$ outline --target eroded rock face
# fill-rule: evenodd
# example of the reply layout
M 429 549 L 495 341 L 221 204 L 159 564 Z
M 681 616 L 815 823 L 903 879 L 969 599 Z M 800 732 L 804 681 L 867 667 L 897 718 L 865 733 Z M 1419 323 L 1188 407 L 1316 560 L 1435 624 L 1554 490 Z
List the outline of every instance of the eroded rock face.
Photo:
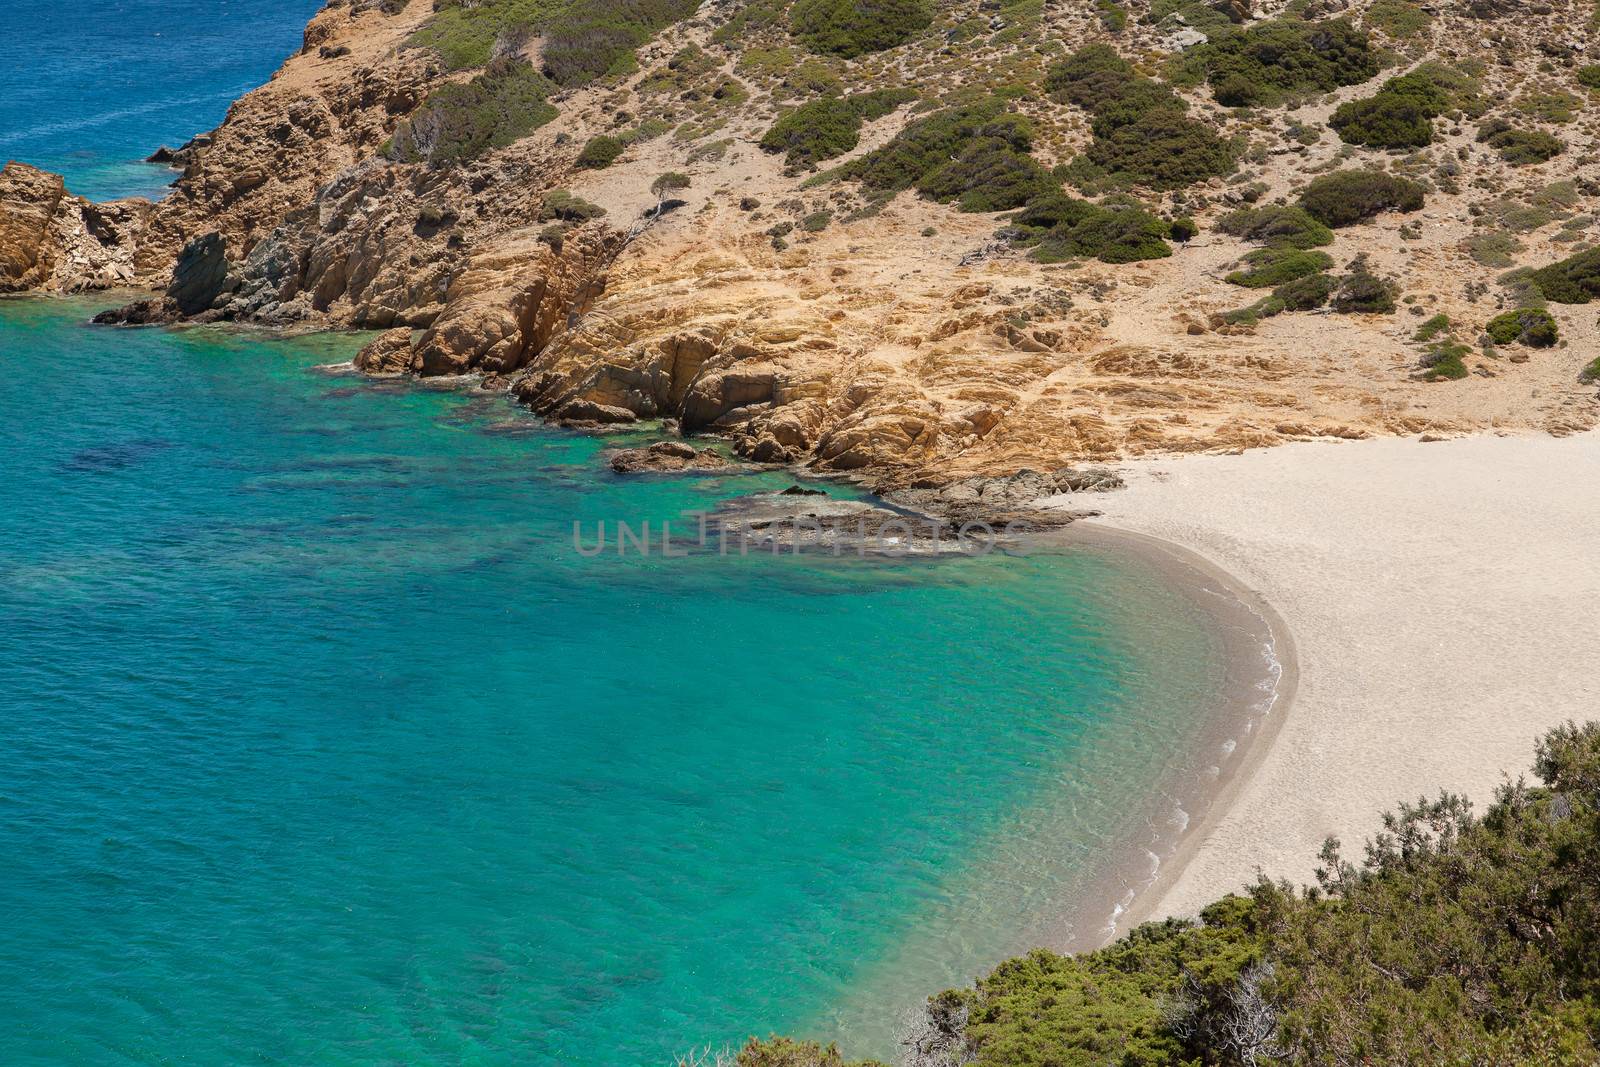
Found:
M 62 178 L 19 163 L 8 163 L 0 174 L 0 291 L 18 291 L 39 287 L 52 271 L 57 250 L 50 226 L 66 191 Z
M 416 368 L 413 350 L 411 345 L 412 329 L 402 327 L 386 331 L 361 349 L 353 361 L 355 367 L 365 373 L 376 375 L 387 375 L 414 372 Z
M 134 251 L 147 222 L 150 206 L 141 200 L 96 204 L 68 193 L 60 177 L 20 163 L 8 163 L 0 173 L 0 292 L 35 290 L 78 291 L 127 284 L 133 280 Z
M 730 462 L 710 449 L 698 449 L 683 441 L 661 441 L 643 448 L 623 449 L 612 454 L 608 464 L 614 472 L 628 474 L 650 472 L 679 472 L 687 470 L 723 470 L 730 466 Z
M 167 294 L 183 315 L 195 315 L 211 308 L 222 292 L 227 281 L 229 266 L 226 256 L 225 242 L 219 233 L 212 232 L 189 242 L 180 253 Z

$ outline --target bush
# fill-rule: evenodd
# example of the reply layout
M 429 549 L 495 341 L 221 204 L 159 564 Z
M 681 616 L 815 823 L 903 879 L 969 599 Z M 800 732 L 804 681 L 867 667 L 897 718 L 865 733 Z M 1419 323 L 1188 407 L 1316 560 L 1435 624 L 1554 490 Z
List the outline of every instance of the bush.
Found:
M 1407 179 L 1372 170 L 1346 170 L 1323 175 L 1313 180 L 1301 194 L 1299 204 L 1309 215 L 1331 228 L 1338 228 L 1364 221 L 1386 211 L 1414 212 L 1424 206 L 1425 192 L 1423 186 Z
M 1365 256 L 1360 256 L 1351 264 L 1350 272 L 1340 279 L 1332 304 L 1334 310 L 1341 313 L 1361 313 L 1376 314 L 1394 312 L 1396 305 L 1397 288 L 1393 283 L 1380 278 L 1370 270 Z
M 559 16 L 544 26 L 542 55 L 545 74 L 562 87 L 585 85 L 605 75 L 622 72 L 633 59 L 633 50 L 651 38 L 657 31 L 692 14 L 698 5 L 694 0 L 607 0 L 572 4 Z
M 791 29 L 812 52 L 836 55 L 847 59 L 896 47 L 910 40 L 932 23 L 933 11 L 929 0 L 797 0 L 790 12 Z
M 1453 327 L 1447 314 L 1441 313 L 1429 319 L 1419 326 L 1413 336 L 1413 342 L 1430 342 L 1443 333 L 1448 333 Z
M 606 169 L 625 151 L 626 144 L 622 139 L 608 135 L 599 135 L 587 142 L 575 160 L 575 166 L 582 169 Z
M 1021 245 L 1034 247 L 1034 258 L 1044 263 L 1092 257 L 1107 263 L 1123 263 L 1169 257 L 1173 251 L 1166 241 L 1173 227 L 1133 202 L 1115 201 L 1097 205 L 1054 191 L 1033 198 L 1012 220 L 1012 227 L 1005 232 Z
M 1274 289 L 1272 297 L 1288 311 L 1306 311 L 1322 307 L 1327 303 L 1338 285 L 1328 274 L 1316 273 L 1289 281 Z
M 539 217 L 540 221 L 558 220 L 577 223 L 606 215 L 606 209 L 576 196 L 563 189 L 552 189 L 546 194 L 540 209 Z
M 1470 372 L 1464 361 L 1464 357 L 1471 352 L 1471 347 L 1453 340 L 1445 340 L 1432 344 L 1427 348 L 1420 363 L 1426 373 L 1422 376 L 1428 381 L 1460 380 L 1468 377 Z
M 915 91 L 907 89 L 882 89 L 845 98 L 828 97 L 809 102 L 783 114 L 761 139 L 760 148 L 770 152 L 785 152 L 787 164 L 793 167 L 806 166 L 847 153 L 859 144 L 861 123 L 885 116 L 901 105 L 916 98 Z
M 857 180 L 869 189 L 887 194 L 913 187 L 931 199 L 957 202 L 963 211 L 979 212 L 1017 209 L 1036 196 L 1058 189 L 1059 183 L 1031 157 L 1032 127 L 1024 117 L 1005 112 L 1005 101 L 991 98 L 947 109 L 911 123 L 887 144 L 840 169 L 841 177 Z
M 1523 308 L 1509 311 L 1497 316 L 1488 323 L 1485 331 L 1493 342 L 1501 345 L 1520 343 L 1530 347 L 1552 347 L 1558 339 L 1557 324 L 1549 312 L 1541 308 Z
M 1332 259 L 1326 253 L 1300 250 L 1284 245 L 1253 250 L 1243 258 L 1249 269 L 1230 273 L 1225 280 L 1231 284 L 1249 288 L 1268 288 L 1321 272 L 1332 266 Z
M 474 158 L 493 148 L 504 147 L 558 116 L 557 111 L 546 99 L 551 85 L 525 61 L 507 56 L 493 61 L 485 71 L 466 83 L 452 83 L 439 87 L 414 113 L 398 125 L 389 143 L 388 156 L 402 162 L 452 163 Z
M 1211 125 L 1186 117 L 1186 103 L 1162 83 L 1134 74 L 1130 66 L 1106 45 L 1086 45 L 1050 69 L 1045 84 L 1054 99 L 1082 107 L 1092 113 L 1094 141 L 1081 159 L 1092 172 L 1108 176 L 1123 184 L 1135 184 L 1166 191 L 1232 172 L 1236 165 L 1236 148 L 1219 138 Z
M 1462 76 L 1437 65 L 1425 65 L 1405 75 L 1388 80 L 1373 97 L 1348 102 L 1339 106 L 1330 118 L 1330 125 L 1346 143 L 1388 149 L 1423 147 L 1432 142 L 1434 134 L 1432 120 L 1456 106 L 1461 106 L 1472 93 L 1470 82 Z
M 1432 24 L 1432 17 L 1411 0 L 1374 0 L 1363 15 L 1365 22 L 1397 40 L 1408 40 L 1426 31 Z
M 1085 155 L 1088 162 L 1117 179 L 1159 191 L 1179 189 L 1199 181 L 1233 172 L 1238 162 L 1235 146 L 1221 140 L 1210 125 L 1189 118 L 1179 112 L 1163 108 L 1147 111 L 1131 122 L 1103 132 L 1097 120 L 1096 136 Z
M 1283 102 L 1290 94 L 1329 91 L 1375 78 L 1380 69 L 1378 55 L 1369 47 L 1367 34 L 1343 18 L 1311 23 L 1288 18 L 1260 23 L 1245 30 L 1229 29 L 1196 49 L 1190 61 L 1203 68 L 1217 101 L 1226 106 L 1270 106 Z
M 1494 119 L 1480 126 L 1476 141 L 1486 144 L 1497 151 L 1503 160 L 1517 166 L 1536 165 L 1547 161 L 1562 153 L 1565 148 L 1564 142 L 1545 131 L 1517 129 L 1504 119 Z
M 1600 64 L 1591 64 L 1579 67 L 1575 73 L 1576 79 L 1580 85 L 1592 89 L 1600 89 Z
M 1593 361 L 1580 373 L 1580 381 L 1587 383 L 1592 383 L 1600 380 L 1600 356 Z
M 1216 228 L 1223 233 L 1246 240 L 1267 244 L 1280 244 L 1299 249 L 1307 249 L 1331 244 L 1334 238 L 1330 229 L 1310 216 L 1303 208 L 1296 206 L 1268 206 L 1259 208 L 1246 208 L 1230 213 L 1219 220 Z
M 1502 786 L 1482 817 L 1462 797 L 1446 794 L 1389 812 L 1359 863 L 1348 861 L 1334 838 L 1323 845 L 1315 888 L 1299 890 L 1261 877 L 1245 896 L 1227 896 L 1203 909 L 1198 918 L 1145 923 L 1104 948 L 1068 957 L 1041 950 L 1005 962 L 969 987 L 931 996 L 912 1039 L 934 1062 L 1003 1067 L 1073 1067 L 1114 1063 L 1126 1067 L 1173 1067 L 1202 1064 L 1588 1064 L 1600 1061 L 1600 980 L 1593 963 L 1600 955 L 1600 724 L 1568 724 L 1545 733 L 1532 764 L 1539 785 L 1519 779 Z M 1463 345 L 1434 365 L 1441 377 L 1465 372 Z
M 1170 236 L 1172 240 L 1182 243 L 1189 241 L 1199 234 L 1199 228 L 1195 221 L 1187 216 L 1181 216 L 1170 223 Z
M 1600 295 L 1600 247 L 1596 247 L 1530 273 L 1528 279 L 1546 301 L 1563 304 L 1586 304 Z
M 490 3 L 468 3 L 463 0 L 441 0 L 432 18 L 413 34 L 408 43 L 415 47 L 430 48 L 436 51 L 450 70 L 462 70 L 485 66 L 491 61 L 497 40 L 539 22 L 554 5 L 544 0 L 496 0 Z

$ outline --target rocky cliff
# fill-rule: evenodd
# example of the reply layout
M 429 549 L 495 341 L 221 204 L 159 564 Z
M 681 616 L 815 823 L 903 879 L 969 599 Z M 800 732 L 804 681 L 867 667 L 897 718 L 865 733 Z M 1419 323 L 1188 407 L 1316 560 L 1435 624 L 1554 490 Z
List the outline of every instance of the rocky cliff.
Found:
M 883 486 L 925 485 L 1142 453 L 1240 449 L 1294 439 L 1528 428 L 1564 433 L 1596 424 L 1600 403 L 1580 372 L 1600 351 L 1600 330 L 1586 305 L 1542 300 L 1506 272 L 1568 258 L 1594 240 L 1597 54 L 1581 4 L 1321 2 L 1292 7 L 1166 2 L 1032 4 L 972 0 L 913 5 L 906 25 L 856 27 L 850 4 L 822 32 L 779 2 L 589 8 L 580 3 L 558 19 L 505 2 L 333 0 L 307 27 L 304 48 L 210 133 L 167 155 L 182 172 L 166 200 L 90 205 L 50 176 L 15 163 L 0 173 L 0 290 L 64 290 L 140 285 L 156 294 L 112 318 L 126 323 L 224 319 L 283 327 L 384 329 L 357 361 L 372 374 L 483 375 L 550 419 L 601 424 L 672 418 L 684 432 L 724 434 L 746 458 L 858 473 Z M 1240 214 L 1298 211 L 1318 177 L 1351 169 L 1420 190 L 1414 203 L 1382 202 L 1299 243 L 1251 233 Z M 1367 119 L 1423 82 L 1439 105 L 1395 139 Z M 1537 303 L 1560 340 L 1494 339 L 1498 315 Z M 1104 85 L 1148 112 L 1111 116 Z M 1492 63 L 1460 62 L 1490 40 Z

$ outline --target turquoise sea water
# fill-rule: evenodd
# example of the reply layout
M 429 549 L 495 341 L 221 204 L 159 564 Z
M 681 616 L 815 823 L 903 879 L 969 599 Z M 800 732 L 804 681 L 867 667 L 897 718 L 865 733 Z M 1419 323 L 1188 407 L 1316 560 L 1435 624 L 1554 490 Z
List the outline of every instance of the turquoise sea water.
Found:
M 581 557 L 571 549 L 572 522 L 667 520 L 741 493 L 789 484 L 781 474 L 623 480 L 603 467 L 604 441 L 545 429 L 501 398 L 364 380 L 322 369 L 354 351 L 349 337 L 290 340 L 216 329 L 114 331 L 84 324 L 108 299 L 0 300 L 0 1064 L 662 1064 L 691 1046 L 777 1031 L 840 1039 L 851 1053 L 891 1056 L 897 1020 L 924 995 L 1053 935 L 1092 868 L 1151 818 L 1151 786 L 1186 760 L 1220 676 L 1219 649 L 1194 607 L 1134 559 L 1094 552 L 895 563 L 821 559 Z M 39 160 L 81 144 L 115 163 L 123 119 L 78 123 L 107 101 L 77 90 L 34 108 L 62 128 L 30 136 Z M 111 65 L 156 62 L 160 38 L 92 39 Z M 171 84 L 123 87 L 116 103 L 155 116 Z M 255 4 L 265 43 L 306 6 Z

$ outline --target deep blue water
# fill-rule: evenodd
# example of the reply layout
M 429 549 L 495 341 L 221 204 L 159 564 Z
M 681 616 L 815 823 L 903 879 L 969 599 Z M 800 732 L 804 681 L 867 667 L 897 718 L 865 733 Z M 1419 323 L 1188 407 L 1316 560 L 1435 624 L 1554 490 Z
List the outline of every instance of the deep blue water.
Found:
M 691 1045 L 777 1031 L 844 1040 L 851 1053 L 890 1055 L 897 1013 L 1044 936 L 1097 861 L 1145 820 L 1151 784 L 1185 759 L 1218 676 L 1218 650 L 1190 603 L 1134 560 L 1097 552 L 915 563 L 717 557 L 585 558 L 571 551 L 572 522 L 666 520 L 741 493 L 788 484 L 781 474 L 623 480 L 602 464 L 603 441 L 545 429 L 501 398 L 362 380 L 318 368 L 349 358 L 354 338 L 278 339 L 215 329 L 117 331 L 84 325 L 107 300 L 0 300 L 0 1064 L 660 1064 Z M 0 85 L 6 153 L 78 162 L 75 187 L 110 195 L 130 191 L 126 160 L 206 125 L 296 42 L 308 4 L 39 4 L 8 8 Z M 81 73 L 15 64 L 23 40 Z
M 0 6 L 0 161 L 15 159 L 64 175 L 71 191 L 100 201 L 126 195 L 159 196 L 175 175 L 169 169 L 141 162 L 163 143 L 173 148 L 220 122 L 232 100 L 266 81 L 283 59 L 299 49 L 304 24 L 322 5 L 313 0 L 12 0 Z

